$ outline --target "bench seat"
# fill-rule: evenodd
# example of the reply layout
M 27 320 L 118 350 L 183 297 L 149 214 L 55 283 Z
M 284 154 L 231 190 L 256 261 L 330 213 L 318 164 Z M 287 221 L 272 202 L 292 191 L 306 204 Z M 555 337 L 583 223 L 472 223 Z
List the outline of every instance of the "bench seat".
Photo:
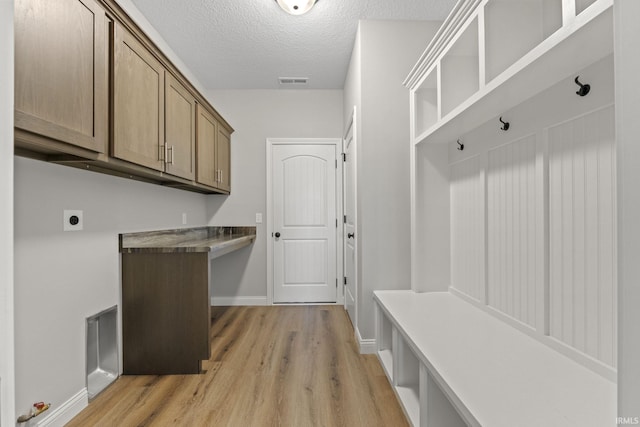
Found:
M 583 366 L 464 300 L 448 292 L 417 293 L 412 291 L 375 291 L 374 295 L 377 317 L 377 342 L 379 358 L 411 422 L 415 425 L 435 427 L 457 423 L 443 423 L 441 410 L 428 401 L 430 397 L 437 398 L 433 385 L 445 396 L 465 424 L 473 426 L 500 427 L 526 426 L 537 427 L 563 426 L 594 427 L 614 426 L 616 409 L 616 384 Z M 406 372 L 416 372 L 415 367 L 407 368 L 400 365 L 414 359 L 420 368 L 419 383 L 408 381 L 408 393 Z M 424 381 L 433 381 L 428 388 Z

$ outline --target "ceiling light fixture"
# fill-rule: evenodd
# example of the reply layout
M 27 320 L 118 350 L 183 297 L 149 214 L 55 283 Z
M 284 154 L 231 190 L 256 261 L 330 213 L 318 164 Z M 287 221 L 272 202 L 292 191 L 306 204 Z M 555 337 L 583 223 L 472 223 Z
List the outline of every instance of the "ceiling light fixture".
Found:
M 275 0 L 282 9 L 286 12 L 292 15 L 301 15 L 311 10 L 311 9 L 315 4 L 319 0 Z

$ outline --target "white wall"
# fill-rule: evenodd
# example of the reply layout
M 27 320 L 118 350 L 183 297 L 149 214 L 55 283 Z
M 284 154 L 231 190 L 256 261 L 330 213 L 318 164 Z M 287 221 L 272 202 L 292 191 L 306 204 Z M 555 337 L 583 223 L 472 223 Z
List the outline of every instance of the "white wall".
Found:
M 357 328 L 361 337 L 366 340 L 374 338 L 374 316 L 372 294 L 376 289 L 410 289 L 410 211 L 409 148 L 409 93 L 402 83 L 420 55 L 440 26 L 439 22 L 373 21 L 360 21 L 359 32 L 345 86 L 345 114 L 350 114 L 353 104 L 361 104 L 358 109 L 358 201 L 359 284 Z
M 257 224 L 257 239 L 253 246 L 212 261 L 212 296 L 216 304 L 244 303 L 249 304 L 266 304 L 267 244 L 272 240 L 265 235 L 268 218 L 266 206 L 266 138 L 283 138 L 342 137 L 342 90 L 224 90 L 209 92 L 209 98 L 213 100 L 217 109 L 236 130 L 232 135 L 231 152 L 231 181 L 232 191 L 230 196 L 212 196 L 207 201 L 207 218 L 210 225 L 254 225 L 256 213 L 263 213 L 263 224 Z
M 640 37 L 640 29 L 637 24 L 637 18 L 640 14 L 640 3 L 636 0 L 617 0 L 614 4 L 614 31 L 616 95 L 616 125 L 618 186 L 618 375 L 618 417 L 640 417 L 640 334 L 638 330 L 640 326 L 640 265 L 637 258 L 640 253 L 640 192 L 638 191 L 640 155 L 640 145 L 637 138 L 640 133 L 640 90 L 637 83 L 640 72 L 640 59 L 637 54 Z
M 13 294 L 14 290 L 13 269 L 13 98 L 13 75 L 14 71 L 13 50 L 13 0 L 1 0 L 0 5 L 0 61 L 0 425 L 9 426 L 15 422 L 14 401 L 14 307 Z
M 16 408 L 19 413 L 26 412 L 34 401 L 47 401 L 58 407 L 85 387 L 85 318 L 120 302 L 120 271 L 117 233 L 181 227 L 182 213 L 187 213 L 189 225 L 206 225 L 206 196 L 33 160 L 15 157 L 15 315 L 16 337 Z M 63 209 L 78 209 L 84 212 L 84 231 L 62 232 Z
M 189 226 L 206 225 L 206 196 L 17 157 L 15 161 L 15 182 L 12 186 L 13 157 L 5 152 L 7 144 L 12 151 L 12 137 L 2 121 L 1 185 L 3 202 L 0 217 L 4 237 L 6 223 L 15 236 L 14 252 L 15 298 L 15 383 L 15 408 L 18 414 L 27 412 L 35 401 L 51 402 L 54 411 L 85 388 L 85 318 L 120 301 L 120 273 L 117 235 L 121 232 L 182 227 L 182 213 L 187 213 Z M 121 5 L 168 56 L 190 79 L 194 77 L 129 0 L 119 0 Z M 84 211 L 84 232 L 62 232 L 62 209 L 79 209 Z M 5 50 L 13 47 L 12 39 L 4 33 L 14 34 L 10 26 L 6 26 L 3 12 L 0 54 L 2 58 L 13 57 Z M 0 91 L 12 90 L 12 76 L 4 67 L 13 71 L 13 62 L 2 60 Z M 3 351 L 10 338 L 10 320 L 1 319 L 0 337 Z M 10 256 L 1 258 L 2 284 L 10 283 Z M 15 193 L 15 227 L 10 224 L 12 189 Z M 13 425 L 15 418 L 13 412 L 7 418 L 6 425 Z M 12 1 L 2 1 L 3 10 L 11 7 Z M 2 92 L 0 99 L 13 99 L 13 95 Z M 7 362 L 3 353 L 0 366 L 4 370 Z M 10 404 L 10 396 L 3 395 L 3 404 Z M 0 118 L 8 117 L 3 103 Z M 1 289 L 10 297 L 11 287 Z M 194 78 L 194 86 L 201 87 Z

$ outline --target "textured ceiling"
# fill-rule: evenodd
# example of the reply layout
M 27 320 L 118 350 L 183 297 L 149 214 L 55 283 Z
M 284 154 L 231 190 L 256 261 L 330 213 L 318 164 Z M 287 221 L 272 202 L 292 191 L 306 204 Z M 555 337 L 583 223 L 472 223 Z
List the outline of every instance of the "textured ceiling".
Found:
M 282 11 L 274 0 L 131 0 L 139 9 L 207 89 L 278 89 L 278 77 L 309 77 L 309 89 L 339 89 L 343 86 L 359 19 L 420 20 L 444 20 L 457 0 L 320 0 L 310 12 L 301 16 L 293 16 Z

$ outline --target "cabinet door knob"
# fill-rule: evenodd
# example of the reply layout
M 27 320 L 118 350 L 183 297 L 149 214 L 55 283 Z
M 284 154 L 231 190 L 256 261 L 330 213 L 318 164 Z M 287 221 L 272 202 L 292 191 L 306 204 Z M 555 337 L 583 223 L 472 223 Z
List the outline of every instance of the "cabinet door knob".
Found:
M 348 233 L 347 236 L 347 238 L 353 238 L 355 237 L 355 233 Z
M 275 235 L 274 233 L 275 238 L 279 238 L 281 236 L 280 232 L 275 232 Z

